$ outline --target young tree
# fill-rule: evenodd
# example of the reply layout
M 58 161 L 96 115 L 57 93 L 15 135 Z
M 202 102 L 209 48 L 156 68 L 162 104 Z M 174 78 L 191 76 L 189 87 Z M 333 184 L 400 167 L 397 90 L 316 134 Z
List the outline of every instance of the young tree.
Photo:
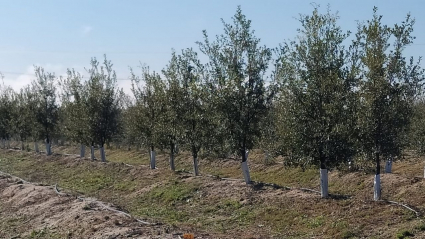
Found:
M 156 165 L 155 158 L 155 147 L 158 146 L 163 145 L 166 140 L 164 135 L 166 135 L 164 127 L 165 107 L 165 103 L 166 89 L 165 82 L 161 79 L 160 75 L 155 72 L 150 73 L 148 67 L 142 65 L 142 74 L 141 78 L 135 75 L 131 69 L 132 90 L 136 100 L 137 116 L 137 121 L 135 123 L 137 130 L 140 134 L 141 141 L 150 148 L 150 165 L 151 169 L 155 169 Z
M 362 107 L 360 112 L 359 123 L 361 130 L 361 141 L 364 151 L 370 155 L 374 155 L 376 166 L 376 173 L 374 183 L 374 199 L 379 201 L 381 197 L 380 176 L 380 163 L 381 157 L 392 157 L 399 156 L 405 143 L 404 136 L 409 125 L 412 114 L 413 101 L 419 92 L 419 87 L 423 82 L 424 78 L 423 71 L 420 67 L 420 59 L 415 63 L 412 57 L 408 61 L 403 54 L 404 49 L 414 41 L 412 34 L 415 20 L 408 15 L 400 25 L 396 24 L 392 27 L 382 24 L 382 16 L 378 15 L 376 6 L 373 11 L 373 18 L 363 25 L 359 26 L 358 41 L 361 48 L 361 62 L 364 67 L 364 77 L 360 86 Z M 389 43 L 394 40 L 393 44 Z
M 205 86 L 206 79 L 206 73 L 203 66 L 198 59 L 197 53 L 190 49 L 182 50 L 182 54 L 177 56 L 177 75 L 180 87 L 180 91 L 181 95 L 179 100 L 182 107 L 177 115 L 180 120 L 183 138 L 183 142 L 190 148 L 193 158 L 194 174 L 199 176 L 198 161 L 198 154 L 202 147 L 210 138 L 206 137 L 209 130 L 209 118 L 207 114 L 209 103 L 206 98 L 207 90 Z
M 423 155 L 425 152 L 425 99 L 421 99 L 414 103 L 413 109 L 413 113 L 411 122 L 411 126 L 409 129 L 409 133 L 410 145 L 416 150 L 418 154 Z M 425 169 L 424 171 L 424 178 L 425 176 Z
M 36 97 L 37 106 L 36 107 L 36 119 L 38 123 L 42 129 L 42 135 L 45 139 L 46 145 L 46 154 L 51 156 L 51 136 L 54 129 L 57 123 L 58 117 L 58 106 L 56 100 L 56 85 L 55 87 L 56 79 L 54 73 L 45 72 L 42 67 L 35 67 L 35 74 L 37 79 L 31 83 Z
M 97 144 L 100 148 L 101 159 L 104 163 L 106 161 L 106 157 L 104 148 L 104 144 L 118 134 L 121 129 L 120 120 L 121 106 L 120 99 L 123 94 L 122 90 L 118 88 L 116 74 L 112 69 L 112 63 L 107 60 L 105 55 L 103 65 L 99 66 L 99 62 L 94 57 L 91 61 L 91 68 L 87 71 L 90 75 L 88 80 L 86 83 L 85 98 L 85 106 L 88 117 L 89 132 L 91 143 L 91 158 L 94 159 L 94 145 Z
M 80 144 L 80 156 L 82 159 L 85 155 L 85 146 L 90 144 L 89 114 L 87 104 L 87 93 L 82 81 L 82 76 L 73 69 L 67 69 L 67 78 L 61 78 L 60 84 L 62 91 L 62 104 L 61 106 L 62 112 L 61 116 L 63 131 L 66 136 L 73 141 Z
M 12 126 L 14 121 L 12 117 L 14 116 L 14 97 L 15 93 L 12 88 L 9 87 L 4 85 L 0 85 L 0 138 L 2 141 L 2 146 L 5 150 L 6 146 L 6 141 L 9 140 L 9 139 L 13 132 L 13 128 Z
M 251 183 L 247 161 L 248 154 L 247 151 L 253 148 L 261 134 L 259 126 L 260 121 L 264 118 L 269 107 L 271 96 L 267 91 L 265 84 L 265 74 L 268 68 L 272 54 L 270 49 L 260 45 L 260 39 L 254 36 L 254 32 L 251 28 L 251 23 L 242 12 L 239 6 L 233 18 L 233 24 L 226 23 L 222 20 L 224 27 L 224 34 L 217 36 L 214 42 L 210 42 L 209 38 L 206 31 L 204 31 L 204 41 L 198 43 L 202 52 L 209 57 L 210 62 L 209 66 L 212 79 L 210 86 L 215 95 L 215 103 L 226 129 L 231 147 L 242 159 L 242 169 L 246 183 Z
M 292 150 L 295 155 L 293 159 L 306 158 L 309 164 L 320 165 L 321 197 L 328 197 L 328 168 L 335 166 L 355 154 L 352 138 L 355 122 L 354 117 L 356 97 L 354 91 L 356 84 L 356 58 L 345 48 L 344 43 L 350 32 L 345 32 L 337 25 L 338 15 L 332 14 L 328 8 L 326 15 L 320 13 L 316 6 L 311 15 L 301 15 L 299 20 L 302 26 L 299 30 L 297 40 L 283 45 L 281 63 L 279 67 L 279 75 L 284 86 L 281 94 L 288 104 L 286 120 L 282 123 L 288 124 L 292 137 Z
M 182 115 L 185 110 L 183 99 L 183 91 L 181 82 L 181 75 L 179 71 L 179 60 L 177 55 L 173 50 L 171 59 L 168 65 L 164 68 L 162 72 L 165 77 L 166 81 L 166 93 L 165 112 L 164 123 L 168 126 L 166 133 L 169 142 L 170 152 L 170 169 L 175 171 L 175 159 L 176 147 L 178 143 L 182 143 L 183 137 L 183 129 L 181 121 Z
M 137 128 L 133 122 L 137 122 L 137 109 L 135 106 L 134 100 L 129 95 L 125 95 L 123 98 L 123 108 L 120 121 L 122 122 L 123 128 L 123 129 L 121 133 L 118 137 L 118 142 L 116 143 L 123 143 L 127 145 L 127 149 L 129 150 L 131 149 L 131 145 L 135 145 L 133 144 L 138 143 L 138 137 Z

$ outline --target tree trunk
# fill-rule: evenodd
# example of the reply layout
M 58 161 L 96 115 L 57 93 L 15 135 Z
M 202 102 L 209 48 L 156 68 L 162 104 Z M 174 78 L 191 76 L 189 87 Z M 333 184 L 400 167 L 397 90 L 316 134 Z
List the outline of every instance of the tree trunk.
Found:
M 392 157 L 390 157 L 387 161 L 385 167 L 385 173 L 392 173 Z
M 424 179 L 425 177 L 425 165 L 424 167 Z
M 6 140 L 4 139 L 2 139 L 2 148 L 5 149 L 6 149 Z
M 381 190 L 380 173 L 380 165 L 379 154 L 377 151 L 375 155 L 376 159 L 376 174 L 374 180 L 374 200 L 377 201 L 381 199 Z
M 104 146 L 103 144 L 100 148 L 101 161 L 104 162 L 106 162 L 106 156 Z
M 36 140 L 34 143 L 34 149 L 36 153 L 39 153 L 39 148 L 38 143 Z
M 173 171 L 175 171 L 174 154 L 174 144 L 170 144 L 170 169 Z
M 50 138 L 47 138 L 46 143 L 46 155 L 50 156 L 51 154 L 51 143 L 49 139 Z
M 154 149 L 153 145 L 152 147 L 151 145 L 150 158 L 150 167 L 151 169 L 155 169 L 156 168 L 156 164 L 155 159 L 156 155 Z
M 10 141 L 8 138 L 6 141 L 6 145 L 7 149 L 10 149 Z
M 321 197 L 324 198 L 328 197 L 329 196 L 328 189 L 328 171 L 325 167 L 325 169 L 321 168 L 320 171 L 320 179 L 321 193 Z
M 95 151 L 94 147 L 94 143 L 92 141 L 91 150 L 91 160 L 95 160 L 95 156 L 94 151 Z
M 80 146 L 80 158 L 84 158 L 85 156 L 85 146 L 86 145 L 82 144 Z
M 24 141 L 21 141 L 21 151 L 24 151 L 25 149 Z
M 248 153 L 249 154 L 247 150 L 243 150 L 242 153 L 242 162 L 241 166 L 243 174 L 246 184 L 252 184 L 252 182 L 250 176 L 249 167 L 247 161 L 248 157 Z
M 320 179 L 321 197 L 324 198 L 325 198 L 329 196 L 328 183 L 328 171 L 325 162 L 325 158 L 322 152 L 320 152 Z
M 265 165 L 268 165 L 269 164 L 269 160 L 270 156 L 268 151 L 266 150 L 264 150 L 264 158 L 265 156 L 264 161 Z

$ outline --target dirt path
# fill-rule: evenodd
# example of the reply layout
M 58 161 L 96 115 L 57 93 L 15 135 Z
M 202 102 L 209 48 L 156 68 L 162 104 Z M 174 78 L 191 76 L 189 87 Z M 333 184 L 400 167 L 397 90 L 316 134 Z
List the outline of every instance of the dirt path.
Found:
M 58 195 L 52 187 L 45 186 L 41 186 L 25 183 L 16 178 L 4 175 L 0 175 L 0 238 L 117 238 L 183 238 L 183 233 L 179 232 L 177 228 L 171 228 L 165 225 L 146 225 L 119 213 L 104 209 L 112 206 L 94 199 L 85 199 L 72 196 Z M 208 237 L 197 236 L 197 238 L 206 238 Z

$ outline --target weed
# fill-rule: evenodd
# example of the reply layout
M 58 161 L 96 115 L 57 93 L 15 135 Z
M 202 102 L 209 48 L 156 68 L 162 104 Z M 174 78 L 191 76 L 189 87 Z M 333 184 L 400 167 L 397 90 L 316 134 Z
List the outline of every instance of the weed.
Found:
M 410 237 L 412 237 L 415 235 L 407 230 L 403 230 L 396 234 L 397 239 L 406 239 Z

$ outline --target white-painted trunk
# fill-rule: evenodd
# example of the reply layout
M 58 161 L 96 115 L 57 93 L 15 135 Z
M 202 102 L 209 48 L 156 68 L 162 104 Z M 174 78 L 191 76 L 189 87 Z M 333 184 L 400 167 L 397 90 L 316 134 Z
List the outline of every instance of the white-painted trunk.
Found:
M 195 157 L 193 157 L 193 163 L 194 171 L 194 175 L 197 176 L 199 175 L 198 163 L 198 159 Z
M 376 174 L 378 175 L 375 175 L 374 182 L 374 200 L 377 201 L 381 199 L 381 185 L 380 174 Z
M 91 146 L 91 160 L 95 160 L 95 157 L 94 153 L 95 151 L 94 146 Z
M 155 169 L 156 165 L 155 158 L 156 156 L 155 151 L 150 151 L 150 167 L 151 169 Z
M 385 167 L 385 173 L 392 173 L 392 160 L 390 159 L 388 160 L 387 161 Z
M 269 159 L 270 157 L 269 153 L 266 149 L 264 152 L 265 153 L 264 157 L 265 155 L 265 164 L 267 165 L 269 163 Z
M 100 150 L 101 160 L 102 162 L 106 162 L 106 156 L 104 146 L 102 146 L 101 148 L 100 146 Z
M 83 144 L 81 144 L 80 147 L 80 158 L 84 158 L 85 156 L 85 150 L 86 146 Z
M 249 169 L 248 162 L 249 151 L 247 150 L 246 149 L 245 155 L 246 161 L 244 162 L 242 162 L 241 166 L 245 182 L 247 183 L 245 184 L 251 184 L 252 182 L 250 177 L 250 173 Z
M 241 166 L 245 182 L 247 183 L 245 184 L 249 184 L 253 183 L 251 181 L 249 169 L 248 162 L 246 161 L 244 162 L 242 162 Z
M 51 155 L 51 147 L 50 143 L 46 143 L 46 155 Z
M 175 168 L 174 155 L 173 153 L 170 153 L 170 169 L 173 171 L 175 171 Z
M 34 142 L 34 149 L 36 153 L 39 153 L 40 150 L 39 149 L 38 142 Z
M 326 169 L 320 169 L 320 178 L 321 196 L 323 198 L 325 198 L 329 196 L 328 189 L 328 170 Z

